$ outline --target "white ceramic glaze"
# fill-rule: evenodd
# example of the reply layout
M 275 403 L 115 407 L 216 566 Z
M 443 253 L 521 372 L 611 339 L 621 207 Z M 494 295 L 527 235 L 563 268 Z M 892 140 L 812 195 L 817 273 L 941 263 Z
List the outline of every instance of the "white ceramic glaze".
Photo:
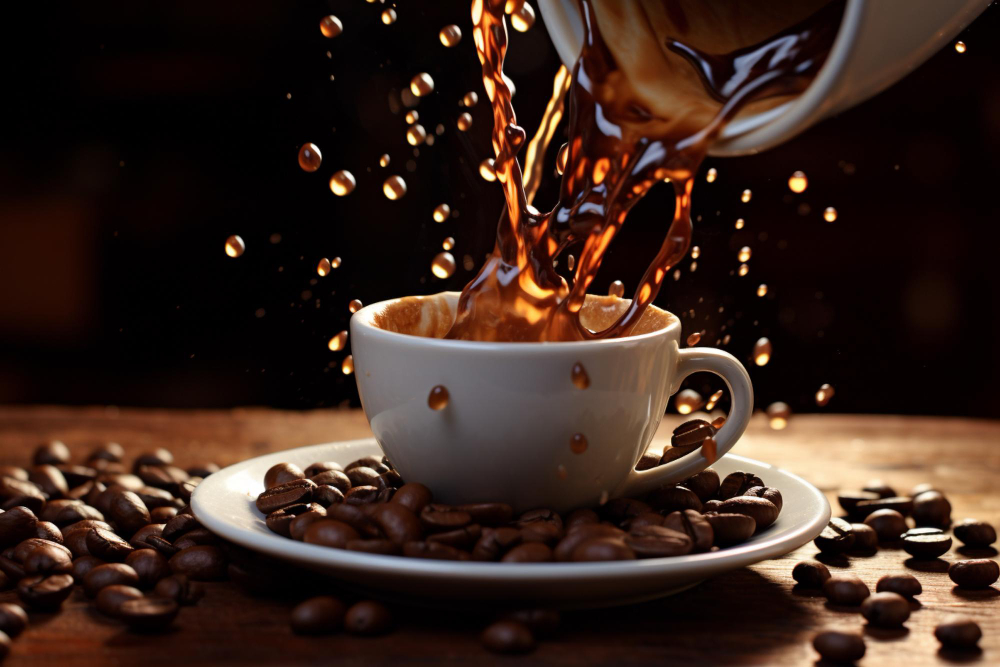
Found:
M 231 542 L 340 579 L 345 585 L 425 605 L 473 605 L 534 602 L 554 607 L 591 607 L 630 603 L 669 595 L 720 573 L 786 554 L 813 539 L 829 521 L 830 507 L 822 493 L 801 478 L 772 466 L 730 454 L 712 465 L 722 476 L 739 469 L 759 476 L 768 484 L 781 490 L 784 507 L 776 522 L 741 545 L 713 552 L 678 557 L 602 563 L 559 563 L 537 564 L 438 561 L 366 554 L 302 543 L 270 533 L 253 502 L 262 490 L 265 471 L 278 462 L 292 462 L 303 468 L 316 461 L 337 461 L 343 464 L 380 451 L 373 439 L 308 446 L 270 454 L 232 465 L 206 478 L 195 490 L 191 502 L 195 515 L 207 528 Z
M 793 100 L 763 113 L 738 118 L 728 125 L 709 151 L 713 156 L 730 156 L 752 154 L 786 141 L 823 119 L 845 110 L 877 94 L 905 76 L 925 61 L 983 11 L 993 0 L 847 0 L 844 17 L 837 37 L 825 64 L 808 89 Z M 583 31 L 577 0 L 537 0 L 547 29 L 562 61 L 572 68 L 579 54 Z
M 369 305 L 351 318 L 351 344 L 361 402 L 375 437 L 404 478 L 425 482 L 443 502 L 506 501 L 520 511 L 543 506 L 562 511 L 598 503 L 601 498 L 638 494 L 657 485 L 683 480 L 709 465 L 699 451 L 653 469 L 637 473 L 633 468 L 653 437 L 669 399 L 687 375 L 702 370 L 722 376 L 732 400 L 732 412 L 716 437 L 719 457 L 731 448 L 747 426 L 754 400 L 747 370 L 730 354 L 713 348 L 679 348 L 680 322 L 671 315 L 669 325 L 655 332 L 623 338 L 561 343 L 496 343 L 448 340 L 391 332 L 376 327 L 372 320 L 396 300 Z M 430 409 L 428 395 L 437 384 L 446 387 L 451 397 L 443 411 Z M 581 362 L 590 378 L 590 387 L 582 390 L 572 384 L 572 367 Z M 453 320 L 458 292 L 432 296 L 422 303 L 429 309 L 438 297 L 447 302 Z M 569 443 L 576 432 L 584 435 L 589 445 L 583 454 L 574 454 Z

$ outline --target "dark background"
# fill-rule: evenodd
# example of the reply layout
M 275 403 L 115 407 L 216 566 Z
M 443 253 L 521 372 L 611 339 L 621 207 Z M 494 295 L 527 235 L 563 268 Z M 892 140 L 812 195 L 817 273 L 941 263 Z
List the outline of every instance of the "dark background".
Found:
M 45 3 L 25 3 L 3 22 L 3 121 L 0 155 L 0 401 L 205 407 L 257 404 L 302 408 L 357 402 L 354 378 L 339 371 L 343 353 L 329 352 L 325 341 L 348 325 L 348 302 L 459 288 L 474 274 L 461 267 L 466 254 L 478 265 L 490 247 L 502 201 L 499 187 L 478 177 L 476 165 L 488 155 L 491 115 L 481 90 L 467 2 L 399 2 L 397 23 L 382 25 L 382 5 L 355 1 L 180 0 L 166 3 L 106 2 L 72 3 L 55 10 Z M 949 45 L 901 83 L 861 106 L 822 123 L 788 144 L 754 157 L 707 161 L 720 177 L 695 188 L 697 271 L 665 285 L 657 303 L 685 316 L 685 335 L 704 328 L 708 345 L 731 333 L 727 349 L 750 365 L 760 407 L 781 399 L 798 411 L 816 410 L 812 396 L 822 382 L 837 388 L 828 411 L 996 416 L 1000 399 L 997 318 L 1000 254 L 997 157 L 1000 144 L 999 13 L 992 7 L 961 35 L 969 50 L 960 55 Z M 635 210 L 602 269 L 594 291 L 619 278 L 632 290 L 660 240 L 673 208 L 668 187 L 660 187 Z M 540 18 L 527 34 L 512 32 L 507 71 L 517 84 L 515 103 L 521 123 L 533 135 L 559 63 Z M 437 89 L 417 106 L 424 128 L 445 127 L 433 146 L 409 147 L 399 94 L 421 70 L 431 73 Z M 430 276 L 429 265 L 446 235 L 456 237 L 457 274 L 445 282 Z M 470 89 L 480 94 L 471 132 L 457 132 L 458 100 Z M 295 163 L 299 145 L 316 142 L 325 156 L 319 172 L 306 174 Z M 359 184 L 349 197 L 333 197 L 326 183 L 336 169 L 352 170 Z M 765 334 L 774 342 L 774 358 L 762 369 L 748 361 L 755 340 Z M 404 176 L 410 191 L 398 202 L 383 197 L 380 184 L 390 173 Z M 335 40 L 322 37 L 317 23 L 327 12 L 341 17 L 345 32 Z M 446 50 L 436 35 L 449 22 L 463 28 L 461 45 Z M 798 168 L 809 174 L 810 187 L 803 195 L 791 195 L 785 181 Z M 735 276 L 737 250 L 747 244 L 754 250 L 748 277 Z M 344 264 L 324 279 L 315 275 L 316 262 L 323 257 L 342 256 Z M 241 234 L 247 253 L 232 260 L 222 250 L 228 235 Z M 430 212 L 446 201 L 458 215 L 439 225 Z M 535 204 L 552 205 L 553 178 Z M 840 212 L 833 225 L 821 219 L 826 205 Z M 694 386 L 706 392 L 715 387 L 708 378 L 695 378 Z M 377 166 L 382 152 L 393 158 L 388 170 Z M 750 204 L 738 201 L 744 187 L 754 191 Z M 765 299 L 754 294 L 761 281 L 770 287 Z

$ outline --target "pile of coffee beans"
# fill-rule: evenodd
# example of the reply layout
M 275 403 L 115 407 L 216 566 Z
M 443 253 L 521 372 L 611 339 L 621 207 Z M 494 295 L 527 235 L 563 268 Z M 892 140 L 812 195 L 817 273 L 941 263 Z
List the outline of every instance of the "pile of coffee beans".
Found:
M 869 555 L 882 547 L 901 549 L 915 562 L 938 560 L 952 548 L 953 538 L 946 532 L 951 524 L 951 504 L 942 492 L 926 484 L 918 486 L 907 496 L 901 496 L 883 481 L 871 481 L 860 490 L 840 491 L 837 499 L 846 516 L 832 519 L 813 544 L 821 551 L 817 557 L 828 560 L 853 555 Z M 872 627 L 898 629 L 910 618 L 912 600 L 923 591 L 922 583 L 912 574 L 885 575 L 878 580 L 874 595 L 859 577 L 846 573 L 832 574 L 823 562 L 803 561 L 794 566 L 792 575 L 799 588 L 820 590 L 832 606 L 857 609 Z M 982 589 L 990 586 L 1000 578 L 1000 567 L 991 557 L 952 561 L 947 568 L 948 577 L 961 589 Z M 813 646 L 823 659 L 835 662 L 848 662 L 860 659 L 865 653 L 864 639 L 860 633 L 825 631 L 815 635 Z M 974 649 L 981 636 L 980 627 L 971 619 L 954 617 L 938 625 L 934 634 L 944 647 L 951 649 Z M 997 553 L 990 548 L 997 538 L 995 529 L 988 523 L 973 519 L 966 519 L 952 526 L 952 535 L 965 545 L 963 550 L 976 549 Z

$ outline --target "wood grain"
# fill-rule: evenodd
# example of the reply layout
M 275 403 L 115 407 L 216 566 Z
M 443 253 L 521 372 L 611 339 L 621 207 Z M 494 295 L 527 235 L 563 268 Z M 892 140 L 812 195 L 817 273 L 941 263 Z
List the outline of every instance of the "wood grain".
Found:
M 174 629 L 166 634 L 138 635 L 94 612 L 78 590 L 59 614 L 31 614 L 31 627 L 15 641 L 7 665 L 155 664 L 312 664 L 317 663 L 506 664 L 512 661 L 483 651 L 476 638 L 493 613 L 396 608 L 397 629 L 388 636 L 368 639 L 341 635 L 324 638 L 297 638 L 288 630 L 288 614 L 295 601 L 308 592 L 337 589 L 335 585 L 316 581 L 306 591 L 293 587 L 286 596 L 253 597 L 231 583 L 208 584 L 208 593 L 197 606 L 183 609 Z M 863 620 L 856 610 L 828 607 L 823 598 L 793 590 L 790 572 L 795 561 L 812 557 L 817 551 L 811 544 L 787 556 L 722 576 L 674 597 L 632 607 L 564 613 L 560 631 L 524 660 L 534 663 L 634 665 L 664 663 L 799 665 L 817 659 L 808 640 L 818 630 L 828 628 L 863 630 Z M 836 509 L 835 489 L 861 486 L 871 478 L 881 478 L 905 494 L 916 483 L 931 482 L 948 494 L 956 519 L 972 516 L 1000 525 L 1000 423 L 960 419 L 863 416 L 797 416 L 783 432 L 771 431 L 759 415 L 736 451 L 780 466 L 809 480 L 825 491 Z M 172 411 L 0 406 L 0 463 L 25 464 L 35 446 L 46 439 L 61 438 L 81 460 L 93 445 L 109 440 L 120 442 L 131 456 L 154 447 L 168 447 L 182 466 L 208 460 L 224 465 L 281 448 L 370 435 L 362 413 L 354 411 L 281 412 L 263 409 L 220 411 Z M 955 590 L 944 571 L 947 562 L 965 557 L 954 549 L 942 561 L 921 566 L 907 561 L 905 552 L 885 549 L 873 557 L 828 562 L 831 569 L 850 569 L 872 587 L 882 574 L 909 572 L 919 577 L 925 590 L 903 632 L 865 631 L 868 651 L 861 665 L 897 664 L 920 665 L 959 662 L 1000 663 L 1000 592 L 996 587 L 974 593 Z M 972 616 L 984 630 L 981 654 L 941 654 L 931 631 L 950 612 Z M 666 434 L 680 419 L 667 418 L 659 433 Z M 1 600 L 14 600 L 14 594 L 0 593 Z

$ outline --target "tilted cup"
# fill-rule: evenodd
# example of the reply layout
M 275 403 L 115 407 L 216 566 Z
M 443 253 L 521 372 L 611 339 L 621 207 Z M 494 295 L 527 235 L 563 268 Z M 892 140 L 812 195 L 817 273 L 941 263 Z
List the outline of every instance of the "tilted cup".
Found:
M 350 324 L 352 353 L 362 405 L 376 439 L 404 480 L 423 482 L 433 491 L 435 499 L 444 503 L 507 502 L 519 511 L 545 506 L 560 511 L 596 505 L 610 497 L 638 495 L 663 484 L 681 481 L 709 466 L 699 450 L 653 469 L 637 472 L 634 467 L 652 439 L 670 398 L 688 375 L 705 370 L 723 377 L 731 398 L 731 413 L 716 436 L 718 457 L 728 452 L 744 431 L 752 413 L 753 391 L 747 371 L 731 354 L 712 348 L 680 348 L 681 323 L 674 315 L 650 306 L 632 336 L 583 342 L 499 343 L 442 339 L 453 321 L 459 293 L 448 292 L 426 297 L 409 297 L 372 304 L 355 313 Z M 588 296 L 580 318 L 595 331 L 605 327 L 631 302 L 625 299 Z M 441 410 L 429 406 L 430 394 L 437 385 L 446 388 L 450 399 Z M 573 367 L 580 363 L 590 380 L 585 390 L 573 383 Z M 587 443 L 585 451 L 576 454 L 571 446 L 575 434 L 582 434 Z

